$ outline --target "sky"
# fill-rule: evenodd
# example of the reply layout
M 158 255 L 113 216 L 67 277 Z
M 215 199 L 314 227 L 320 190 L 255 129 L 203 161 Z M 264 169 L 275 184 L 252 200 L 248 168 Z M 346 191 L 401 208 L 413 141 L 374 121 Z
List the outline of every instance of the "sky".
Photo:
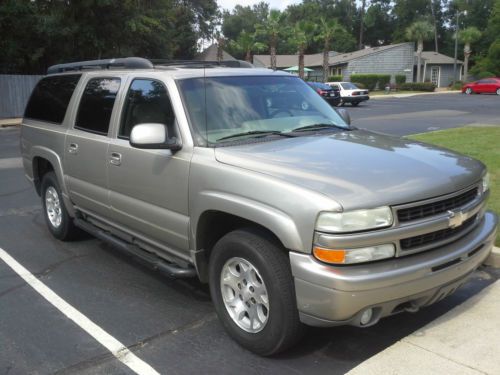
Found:
M 221 8 L 229 10 L 233 9 L 235 5 L 247 6 L 251 6 L 258 3 L 263 0 L 244 0 L 240 1 L 222 0 L 217 0 L 217 2 Z M 293 4 L 300 3 L 302 0 L 264 0 L 270 4 L 271 9 L 277 9 L 284 10 L 288 5 Z

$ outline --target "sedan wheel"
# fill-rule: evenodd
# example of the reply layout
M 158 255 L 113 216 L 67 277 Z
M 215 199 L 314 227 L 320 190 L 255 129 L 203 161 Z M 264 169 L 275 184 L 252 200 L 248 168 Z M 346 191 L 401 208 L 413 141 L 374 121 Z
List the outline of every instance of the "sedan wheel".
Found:
M 465 91 L 465 92 L 467 95 L 471 95 L 473 92 L 471 88 L 467 88 Z
M 500 89 L 499 87 L 496 91 L 496 94 L 500 96 Z

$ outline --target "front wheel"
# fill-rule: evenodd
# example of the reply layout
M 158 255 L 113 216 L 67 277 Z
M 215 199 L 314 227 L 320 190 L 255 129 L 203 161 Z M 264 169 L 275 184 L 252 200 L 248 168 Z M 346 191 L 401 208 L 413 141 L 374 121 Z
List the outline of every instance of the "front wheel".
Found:
M 465 92 L 467 95 L 471 95 L 473 92 L 471 88 L 466 88 Z
M 262 232 L 252 229 L 240 229 L 229 233 L 220 239 L 215 246 L 210 257 L 209 268 L 209 279 L 211 296 L 218 316 L 229 335 L 241 345 L 256 354 L 267 356 L 283 351 L 295 343 L 303 334 L 303 326 L 300 322 L 296 302 L 293 279 L 288 258 L 282 248 Z
M 54 172 L 48 172 L 43 176 L 41 186 L 41 197 L 44 216 L 49 230 L 54 237 L 60 240 L 65 241 L 75 239 L 81 232 L 78 228 L 74 226 L 73 221 L 65 207 L 60 187 Z

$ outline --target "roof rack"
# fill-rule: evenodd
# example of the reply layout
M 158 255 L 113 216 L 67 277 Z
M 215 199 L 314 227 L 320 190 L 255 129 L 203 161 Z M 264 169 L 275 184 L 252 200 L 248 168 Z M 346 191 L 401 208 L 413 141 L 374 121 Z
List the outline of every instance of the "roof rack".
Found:
M 106 69 L 118 68 L 125 69 L 151 69 L 155 67 L 150 60 L 138 57 L 129 57 L 125 58 L 108 59 L 77 62 L 50 66 L 47 71 L 47 74 L 51 74 L 60 73 L 68 71 L 77 71 L 87 69 L 97 69 L 95 68 Z
M 197 60 L 174 60 L 152 59 L 148 59 L 137 57 L 128 57 L 125 58 L 94 60 L 54 65 L 48 68 L 47 74 L 53 74 L 71 71 L 91 70 L 100 69 L 111 69 L 115 68 L 122 69 L 152 69 L 156 66 L 163 67 L 187 67 L 191 68 L 212 67 L 216 66 L 236 68 L 253 68 L 254 66 L 250 63 L 245 61 L 239 60 L 209 61 Z

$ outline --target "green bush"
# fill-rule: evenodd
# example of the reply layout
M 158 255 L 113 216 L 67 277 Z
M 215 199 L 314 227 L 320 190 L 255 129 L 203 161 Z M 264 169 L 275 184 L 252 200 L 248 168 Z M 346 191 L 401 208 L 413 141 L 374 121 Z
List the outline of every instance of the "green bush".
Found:
M 478 79 L 488 78 L 493 77 L 495 77 L 495 74 L 491 72 L 487 71 L 483 71 L 481 72 L 477 75 Z
M 396 83 L 398 86 L 403 84 L 406 83 L 406 75 L 398 74 L 396 76 L 395 74 L 395 79 Z
M 343 77 L 340 75 L 332 75 L 334 76 L 329 76 L 328 78 L 328 82 L 339 82 L 343 80 Z
M 354 82 L 363 84 L 366 88 L 370 90 L 374 90 L 377 86 L 379 75 L 377 74 L 352 74 L 350 78 L 351 82 Z
M 401 90 L 412 91 L 427 91 L 432 92 L 434 91 L 436 87 L 433 83 L 427 82 L 417 82 L 413 83 L 407 82 L 409 83 L 404 83 L 400 85 L 399 89 Z
M 391 77 L 391 75 L 389 74 L 379 74 L 378 77 L 378 83 L 377 85 L 380 90 L 382 90 L 386 87 L 390 85 Z
M 452 82 L 449 86 L 450 89 L 453 90 L 461 90 L 464 83 L 463 81 L 458 80 L 453 84 Z

